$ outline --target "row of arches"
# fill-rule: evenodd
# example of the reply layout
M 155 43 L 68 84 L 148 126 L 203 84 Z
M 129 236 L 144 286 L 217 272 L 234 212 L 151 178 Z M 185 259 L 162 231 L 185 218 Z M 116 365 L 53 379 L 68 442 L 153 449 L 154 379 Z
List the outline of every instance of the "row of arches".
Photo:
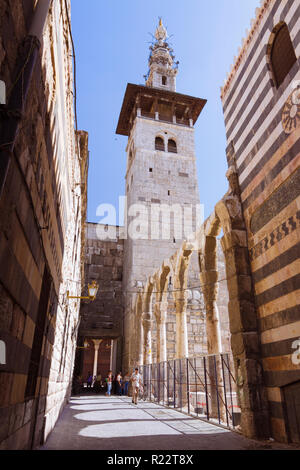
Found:
M 164 139 L 161 137 L 157 136 L 155 139 L 155 150 L 162 151 L 166 151 L 166 148 Z M 168 139 L 167 146 L 167 152 L 172 153 L 177 153 L 177 145 L 174 139 Z
M 221 353 L 221 336 L 217 300 L 219 275 L 217 265 L 217 240 L 223 230 L 221 242 L 225 260 L 226 278 L 229 296 L 228 311 L 231 336 L 231 344 L 242 422 L 247 436 L 260 436 L 259 423 L 267 408 L 262 383 L 262 369 L 259 356 L 252 347 L 259 341 L 258 336 L 255 304 L 248 253 L 246 231 L 237 184 L 236 170 L 230 169 L 227 175 L 231 189 L 216 206 L 214 211 L 195 234 L 194 240 L 185 241 L 175 254 L 164 261 L 160 268 L 147 279 L 146 283 L 135 295 L 133 307 L 135 322 L 132 330 L 136 332 L 131 339 L 131 363 L 139 365 L 164 362 L 168 360 L 168 352 L 166 342 L 166 329 L 170 278 L 172 282 L 172 291 L 174 311 L 176 318 L 176 359 L 188 358 L 187 309 L 188 271 L 192 255 L 196 250 L 198 256 L 200 283 L 204 299 L 207 343 L 207 354 L 216 355 Z M 152 353 L 152 322 L 156 321 L 156 358 Z M 254 409 L 252 405 L 256 400 L 260 397 L 259 405 Z M 251 345 L 248 341 L 251 336 Z

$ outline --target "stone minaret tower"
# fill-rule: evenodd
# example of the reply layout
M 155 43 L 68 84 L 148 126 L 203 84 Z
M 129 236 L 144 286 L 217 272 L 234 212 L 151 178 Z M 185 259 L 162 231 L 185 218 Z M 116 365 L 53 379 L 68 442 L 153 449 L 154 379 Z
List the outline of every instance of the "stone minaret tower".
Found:
M 187 236 L 187 225 L 196 229 L 196 208 L 199 202 L 194 136 L 194 125 L 206 102 L 205 100 L 177 93 L 176 88 L 177 62 L 175 65 L 172 50 L 167 42 L 167 32 L 161 19 L 155 33 L 156 40 L 150 48 L 149 69 L 145 86 L 128 84 L 126 90 L 116 133 L 128 136 L 126 184 L 128 236 L 125 241 L 124 254 L 124 286 L 125 302 L 123 360 L 123 368 L 132 367 L 137 360 L 133 336 L 135 325 L 135 313 L 132 307 L 137 289 L 144 285 L 146 278 L 154 272 L 164 260 L 173 254 Z M 166 206 L 163 215 L 158 216 L 162 205 Z M 169 217 L 168 210 L 173 207 L 175 215 Z M 185 232 L 180 230 L 185 215 Z

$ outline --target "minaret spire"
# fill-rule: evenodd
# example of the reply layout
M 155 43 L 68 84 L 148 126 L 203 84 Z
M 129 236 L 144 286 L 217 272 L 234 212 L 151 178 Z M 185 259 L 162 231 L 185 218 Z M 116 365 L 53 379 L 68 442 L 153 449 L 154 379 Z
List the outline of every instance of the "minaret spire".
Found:
M 167 42 L 168 34 L 161 18 L 160 17 L 159 23 L 156 29 L 155 34 L 156 41 L 150 46 L 149 69 L 148 75 L 146 77 L 146 86 L 176 91 L 176 79 L 178 63 L 174 63 L 175 56 L 173 55 L 173 51 Z

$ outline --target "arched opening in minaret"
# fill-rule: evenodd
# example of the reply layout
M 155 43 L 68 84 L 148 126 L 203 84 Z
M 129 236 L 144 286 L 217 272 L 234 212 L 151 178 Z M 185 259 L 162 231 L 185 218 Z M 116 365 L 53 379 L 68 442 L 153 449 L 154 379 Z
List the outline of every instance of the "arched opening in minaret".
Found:
M 173 139 L 169 139 L 168 144 L 168 152 L 175 153 L 177 153 L 177 145 L 176 143 Z
M 167 77 L 166 76 L 162 76 L 162 85 L 167 85 Z
M 155 142 L 155 149 L 161 151 L 165 151 L 165 146 L 163 138 L 159 137 L 156 137 Z

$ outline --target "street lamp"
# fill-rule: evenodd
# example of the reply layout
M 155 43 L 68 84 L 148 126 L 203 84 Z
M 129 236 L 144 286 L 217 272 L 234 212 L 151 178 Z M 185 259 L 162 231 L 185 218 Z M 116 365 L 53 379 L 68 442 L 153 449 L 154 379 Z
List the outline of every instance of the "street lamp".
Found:
M 89 348 L 89 344 L 87 340 L 84 340 L 84 346 L 77 346 L 77 349 L 87 349 Z
M 90 294 L 86 297 L 80 296 L 71 296 L 69 295 L 69 291 L 67 291 L 67 298 L 70 299 L 78 299 L 94 301 L 96 297 L 99 287 L 98 283 L 94 280 L 93 280 L 91 284 L 88 285 L 88 294 Z

